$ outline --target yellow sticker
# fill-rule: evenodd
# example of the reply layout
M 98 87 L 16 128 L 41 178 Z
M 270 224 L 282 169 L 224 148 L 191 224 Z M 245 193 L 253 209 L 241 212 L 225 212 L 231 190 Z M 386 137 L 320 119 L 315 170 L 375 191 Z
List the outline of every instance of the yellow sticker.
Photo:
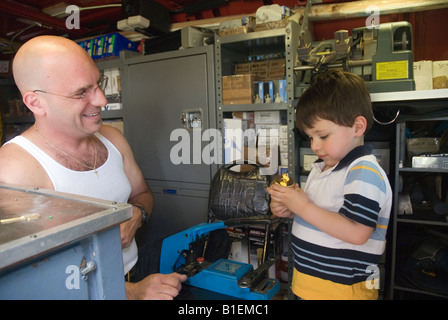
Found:
M 408 60 L 398 61 L 376 63 L 376 68 L 377 80 L 387 80 L 400 79 L 404 79 L 408 78 L 408 63 Z

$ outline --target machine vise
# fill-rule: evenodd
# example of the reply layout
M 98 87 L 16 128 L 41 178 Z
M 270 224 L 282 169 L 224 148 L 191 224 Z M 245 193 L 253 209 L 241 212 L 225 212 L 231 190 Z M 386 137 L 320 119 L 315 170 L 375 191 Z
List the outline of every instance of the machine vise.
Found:
M 334 39 L 307 44 L 301 43 L 297 50 L 298 54 L 297 65 L 293 70 L 298 71 L 298 97 L 308 85 L 313 74 L 324 72 L 329 68 L 341 68 L 356 74 L 363 78 L 371 93 L 395 91 L 406 91 L 415 90 L 415 84 L 413 78 L 412 26 L 407 21 L 380 24 L 376 26 L 354 28 L 350 37 L 347 30 L 336 31 Z

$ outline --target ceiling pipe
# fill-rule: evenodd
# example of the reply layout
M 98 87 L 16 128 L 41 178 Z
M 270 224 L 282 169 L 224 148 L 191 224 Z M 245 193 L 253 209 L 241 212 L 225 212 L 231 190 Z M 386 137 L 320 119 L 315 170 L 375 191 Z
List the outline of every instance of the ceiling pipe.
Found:
M 0 10 L 7 12 L 10 15 L 20 17 L 41 23 L 43 25 L 63 31 L 73 36 L 78 36 L 89 32 L 89 30 L 81 27 L 80 29 L 67 29 L 65 24 L 65 20 L 61 20 L 57 18 L 55 18 L 36 10 L 36 9 L 22 4 L 18 2 L 11 0 L 2 0 L 0 3 Z

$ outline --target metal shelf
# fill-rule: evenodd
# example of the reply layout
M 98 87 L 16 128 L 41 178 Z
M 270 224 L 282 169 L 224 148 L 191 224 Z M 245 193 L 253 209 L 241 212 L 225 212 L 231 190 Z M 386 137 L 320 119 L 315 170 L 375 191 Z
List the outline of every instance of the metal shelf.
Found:
M 294 97 L 294 64 L 296 60 L 297 53 L 299 25 L 295 21 L 290 21 L 284 28 L 260 31 L 243 34 L 219 37 L 215 37 L 215 65 L 218 129 L 223 131 L 224 115 L 225 112 L 246 111 L 272 111 L 281 110 L 286 112 L 288 131 L 293 134 L 288 134 L 288 169 L 290 174 L 298 180 L 297 170 L 298 164 L 296 157 L 297 152 L 294 134 L 295 116 L 293 103 Z M 282 55 L 285 59 L 286 66 L 285 68 L 287 101 L 283 103 L 224 105 L 222 99 L 222 76 L 228 75 L 232 75 L 234 70 L 234 64 L 246 61 L 251 57 L 261 55 Z
M 394 181 L 394 208 L 391 214 L 392 227 L 391 268 L 390 291 L 390 297 L 394 299 L 394 290 L 399 290 L 408 292 L 440 297 L 448 298 L 436 293 L 404 286 L 400 283 L 399 266 L 399 258 L 404 249 L 398 245 L 403 236 L 403 232 L 407 231 L 414 232 L 421 229 L 424 230 L 429 227 L 438 228 L 448 231 L 448 221 L 444 221 L 442 217 L 435 217 L 436 213 L 430 214 L 431 208 L 425 213 L 422 208 L 413 206 L 414 214 L 409 216 L 398 214 L 399 203 L 398 200 L 401 179 L 407 175 L 412 174 L 421 174 L 430 173 L 448 175 L 448 170 L 444 169 L 399 167 L 398 163 L 406 162 L 404 150 L 406 123 L 410 122 L 447 120 L 448 112 L 446 112 L 448 104 L 448 89 L 436 90 L 397 92 L 371 94 L 373 104 L 377 107 L 392 108 L 399 108 L 402 112 L 396 123 L 396 144 L 395 157 L 396 159 Z
M 225 112 L 246 111 L 266 111 L 287 110 L 288 108 L 288 104 L 284 103 L 265 103 L 261 104 L 239 104 L 223 105 L 218 108 L 221 112 Z

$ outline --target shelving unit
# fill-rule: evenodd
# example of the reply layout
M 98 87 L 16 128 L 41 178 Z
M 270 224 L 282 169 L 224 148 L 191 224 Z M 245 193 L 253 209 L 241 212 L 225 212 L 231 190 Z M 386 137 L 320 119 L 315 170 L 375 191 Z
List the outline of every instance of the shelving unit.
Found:
M 20 99 L 20 93 L 11 74 L 9 78 L 0 79 L 0 96 L 2 99 L 0 102 L 0 108 L 2 125 L 3 131 L 2 142 L 5 142 L 25 130 L 34 123 L 34 117 Z
M 128 51 L 122 51 L 119 58 L 107 60 L 100 61 L 96 62 L 97 67 L 102 74 L 106 70 L 117 69 L 120 77 L 123 73 L 124 59 L 129 58 L 137 54 Z M 124 111 L 123 109 L 124 107 L 123 104 L 121 109 L 111 110 L 102 110 L 101 112 L 103 120 L 123 120 L 124 116 Z M 122 102 L 122 92 L 120 92 L 119 100 Z M 111 83 L 112 79 L 109 79 L 108 86 L 112 85 Z M 106 96 L 109 103 L 110 97 Z
M 442 293 L 435 287 L 431 291 L 430 286 L 431 280 L 437 281 L 434 275 L 430 275 L 429 270 L 425 285 L 420 285 L 421 281 L 425 279 L 425 275 L 416 269 L 412 272 L 414 266 L 411 262 L 411 257 L 424 239 L 439 239 L 435 242 L 443 246 L 448 246 L 448 215 L 434 213 L 434 202 L 429 202 L 424 197 L 427 186 L 415 193 L 417 183 L 422 183 L 428 175 L 435 181 L 441 179 L 438 183 L 441 188 L 441 200 L 446 202 L 447 193 L 448 167 L 438 169 L 430 168 L 412 168 L 412 160 L 408 154 L 410 150 L 406 148 L 406 140 L 410 130 L 416 130 L 424 127 L 431 128 L 441 124 L 448 120 L 448 89 L 439 90 L 383 93 L 371 95 L 374 106 L 378 108 L 391 108 L 400 112 L 400 116 L 397 120 L 396 129 L 396 146 L 394 172 L 394 202 L 390 226 L 392 234 L 390 285 L 390 299 L 409 298 L 429 299 L 440 298 L 448 299 L 448 294 Z M 410 209 L 405 209 L 403 197 L 409 194 L 409 200 L 412 204 L 412 214 L 409 214 Z M 444 284 L 439 281 L 439 286 Z M 421 198 L 427 202 L 421 202 Z
M 298 41 L 298 24 L 291 20 L 284 28 L 254 32 L 243 34 L 215 37 L 215 64 L 216 86 L 217 112 L 217 128 L 223 132 L 224 118 L 230 117 L 231 113 L 237 111 L 275 111 L 279 110 L 285 113 L 288 129 L 288 171 L 290 176 L 294 177 L 297 181 L 298 177 L 296 167 L 296 149 L 294 133 L 294 116 L 295 116 L 293 104 L 294 96 L 294 63 L 296 60 Z M 287 101 L 280 103 L 240 104 L 223 105 L 223 99 L 222 76 L 233 75 L 235 63 L 240 63 L 249 60 L 249 57 L 278 54 L 285 56 L 285 75 L 286 83 Z
M 295 124 L 294 95 L 295 81 L 294 65 L 297 58 L 297 49 L 298 43 L 299 25 L 292 20 L 284 28 L 253 32 L 246 34 L 233 35 L 220 37 L 221 36 L 215 36 L 215 57 L 216 97 L 217 119 L 217 127 L 222 133 L 224 130 L 224 118 L 232 118 L 232 112 L 273 111 L 280 111 L 282 117 L 286 118 L 287 131 L 288 159 L 288 175 L 298 181 L 299 176 L 298 149 L 298 144 L 296 141 L 296 135 L 294 131 Z M 281 56 L 285 57 L 286 102 L 276 103 L 230 104 L 223 104 L 223 89 L 222 76 L 234 75 L 234 64 L 241 63 L 250 60 L 250 57 L 263 56 L 270 56 L 268 55 Z M 284 285 L 288 298 L 294 298 L 289 286 Z M 291 281 L 292 269 L 292 264 L 289 262 L 289 282 Z M 290 231 L 291 223 L 290 222 L 287 227 Z

